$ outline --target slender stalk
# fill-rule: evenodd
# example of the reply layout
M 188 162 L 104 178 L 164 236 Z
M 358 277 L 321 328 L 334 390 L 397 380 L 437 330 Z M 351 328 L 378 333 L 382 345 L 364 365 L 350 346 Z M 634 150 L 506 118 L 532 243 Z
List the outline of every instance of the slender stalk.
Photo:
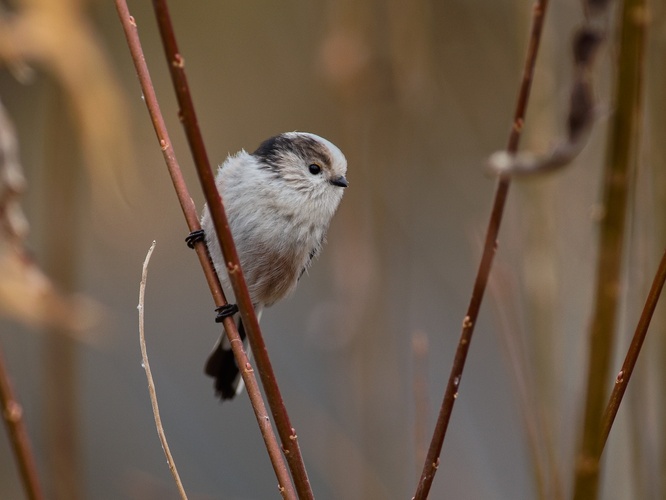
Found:
M 27 432 L 22 418 L 23 414 L 22 407 L 18 402 L 12 388 L 9 375 L 5 366 L 3 353 L 0 348 L 0 406 L 10 442 L 19 470 L 27 498 L 31 500 L 40 500 L 44 498 L 39 481 L 36 467 Z
M 434 432 L 414 499 L 423 500 L 427 497 L 439 464 L 439 458 L 455 401 L 457 397 L 462 376 L 474 329 L 498 244 L 497 239 L 510 184 L 508 177 L 499 177 L 497 185 L 481 259 L 477 273 L 470 302 L 462 324 L 462 330 Z M 511 131 L 507 146 L 507 153 L 513 154 L 517 152 L 532 84 L 535 65 L 545 16 L 549 0 L 537 0 L 533 9 L 531 33 Z
M 666 279 L 666 251 L 662 257 L 633 337 L 621 369 L 618 375 L 602 420 L 602 426 L 601 447 L 603 451 L 623 397 L 636 364 L 652 318 Z
M 171 472 L 182 500 L 187 500 L 187 495 L 185 491 L 168 444 L 162 423 L 158 405 L 155 386 L 150 367 L 145 339 L 144 316 L 145 318 L 145 292 L 147 281 L 148 266 L 153 252 L 157 243 L 154 240 L 146 255 L 142 269 L 142 274 L 140 284 L 138 312 L 139 310 L 139 328 L 140 346 L 142 358 L 142 365 L 146 374 L 151 402 L 152 409 L 155 421 L 157 432 Z
M 187 189 L 169 137 L 145 60 L 137 30 L 136 22 L 130 14 L 125 0 L 115 0 L 116 7 L 124 30 L 146 103 L 171 178 L 190 232 L 201 229 L 196 209 Z M 262 436 L 279 483 L 279 491 L 284 498 L 293 499 L 296 495 L 279 445 L 275 435 L 255 376 L 248 359 L 242 348 L 242 342 L 231 318 L 227 318 L 223 323 L 239 366 L 245 367 L 241 372 Z M 205 245 L 199 242 L 195 248 L 214 300 L 217 306 L 225 305 L 226 301 L 218 278 L 208 256 Z
M 277 383 L 248 290 L 226 216 L 222 199 L 216 187 L 213 174 L 198 123 L 184 68 L 184 60 L 179 52 L 166 0 L 154 0 L 153 4 L 167 60 L 180 109 L 180 117 L 183 124 L 202 187 L 220 243 L 227 267 L 229 276 L 240 310 L 243 323 L 246 327 L 249 341 L 275 423 L 299 498 L 314 499 L 314 497 L 298 443 L 296 432 L 292 426 Z M 246 363 L 238 366 L 250 366 Z
M 645 36 L 647 16 L 645 0 L 627 0 L 623 3 L 621 17 L 621 34 L 616 85 L 616 98 L 615 111 L 608 139 L 608 151 L 604 176 L 603 215 L 600 228 L 598 261 L 594 313 L 591 321 L 588 372 L 583 432 L 575 463 L 574 500 L 597 499 L 600 467 L 599 463 L 603 447 L 603 443 L 600 431 L 608 389 L 615 336 L 617 313 L 622 285 L 620 280 L 628 195 L 631 189 L 631 166 L 636 156 L 637 149 L 635 141 L 641 118 L 642 82 Z

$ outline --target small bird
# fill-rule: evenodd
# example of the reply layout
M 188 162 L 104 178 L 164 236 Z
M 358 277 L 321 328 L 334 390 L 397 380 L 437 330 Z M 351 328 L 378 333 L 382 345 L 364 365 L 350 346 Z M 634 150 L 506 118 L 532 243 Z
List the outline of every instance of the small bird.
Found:
M 314 134 L 301 132 L 288 132 L 269 138 L 250 154 L 243 150 L 229 157 L 220 167 L 216 176 L 216 185 L 221 195 L 252 302 L 258 317 L 264 309 L 293 292 L 299 279 L 308 268 L 323 245 L 328 227 L 348 184 L 346 177 L 347 163 L 344 155 L 334 144 Z M 215 379 L 216 394 L 223 400 L 233 398 L 244 386 L 227 337 L 223 335 L 216 345 L 205 366 L 205 373 Z M 223 286 L 228 293 L 232 291 L 223 257 L 208 208 L 204 207 L 201 224 L 211 258 Z M 237 313 L 235 318 L 240 336 L 246 345 L 245 331 L 240 317 Z

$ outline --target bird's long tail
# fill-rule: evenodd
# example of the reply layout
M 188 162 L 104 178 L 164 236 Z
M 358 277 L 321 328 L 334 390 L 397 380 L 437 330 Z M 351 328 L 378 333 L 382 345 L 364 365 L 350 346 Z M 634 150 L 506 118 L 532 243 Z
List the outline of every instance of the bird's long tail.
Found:
M 244 383 L 232 351 L 230 342 L 224 333 L 215 346 L 206 363 L 205 368 L 205 373 L 214 379 L 214 385 L 216 393 L 222 400 L 231 399 L 242 391 L 244 387 Z M 244 326 L 239 313 L 233 317 L 240 337 L 243 342 L 243 347 L 249 358 L 251 353 L 248 348 L 248 342 Z M 261 308 L 255 308 L 259 320 L 261 316 Z

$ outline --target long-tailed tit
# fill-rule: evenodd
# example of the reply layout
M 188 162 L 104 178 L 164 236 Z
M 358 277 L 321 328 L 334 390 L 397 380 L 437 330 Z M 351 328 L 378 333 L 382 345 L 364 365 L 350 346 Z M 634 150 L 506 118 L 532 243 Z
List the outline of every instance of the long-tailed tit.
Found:
M 330 222 L 343 196 L 343 188 L 348 186 L 346 175 L 347 164 L 343 153 L 328 140 L 310 133 L 291 132 L 272 137 L 264 142 L 251 155 L 243 150 L 227 159 L 216 174 L 216 185 L 221 195 L 255 311 L 259 317 L 263 308 L 273 304 L 294 290 L 298 281 L 322 246 Z M 223 399 L 233 398 L 244 386 L 227 338 L 223 335 L 206 363 L 205 373 L 215 379 L 215 391 Z M 205 206 L 201 222 L 211 258 L 225 290 L 230 292 L 231 288 L 224 260 L 208 209 Z M 245 332 L 240 316 L 235 314 L 239 333 L 245 342 Z

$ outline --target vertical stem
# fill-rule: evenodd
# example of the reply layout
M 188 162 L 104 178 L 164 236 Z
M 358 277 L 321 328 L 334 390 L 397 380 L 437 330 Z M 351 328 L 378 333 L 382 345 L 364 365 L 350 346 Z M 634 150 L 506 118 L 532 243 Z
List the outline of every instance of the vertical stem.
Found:
M 647 14 L 645 0 L 624 0 L 621 15 L 621 34 L 617 74 L 615 111 L 608 140 L 608 149 L 604 177 L 604 188 L 599 243 L 599 252 L 594 309 L 590 332 L 588 375 L 583 430 L 575 465 L 574 499 L 581 500 L 595 499 L 598 495 L 600 461 L 603 445 L 600 431 L 610 376 L 610 364 L 613 352 L 618 308 L 622 286 L 620 279 L 623 252 L 626 209 L 631 180 L 630 169 L 636 155 L 637 147 L 635 141 L 642 114 L 641 108 L 644 47 Z
M 51 111 L 44 168 L 44 186 L 41 196 L 44 222 L 44 266 L 46 272 L 62 290 L 70 292 L 75 289 L 77 263 L 79 259 L 77 232 L 78 226 L 79 197 L 77 191 L 81 163 L 65 104 L 60 89 L 54 86 L 50 93 L 53 106 Z M 53 497 L 57 499 L 75 500 L 82 498 L 81 484 L 82 470 L 79 452 L 79 431 L 81 427 L 78 415 L 78 358 L 76 341 L 54 326 L 44 338 L 45 345 L 44 360 L 45 408 L 44 415 L 47 432 L 47 461 Z

